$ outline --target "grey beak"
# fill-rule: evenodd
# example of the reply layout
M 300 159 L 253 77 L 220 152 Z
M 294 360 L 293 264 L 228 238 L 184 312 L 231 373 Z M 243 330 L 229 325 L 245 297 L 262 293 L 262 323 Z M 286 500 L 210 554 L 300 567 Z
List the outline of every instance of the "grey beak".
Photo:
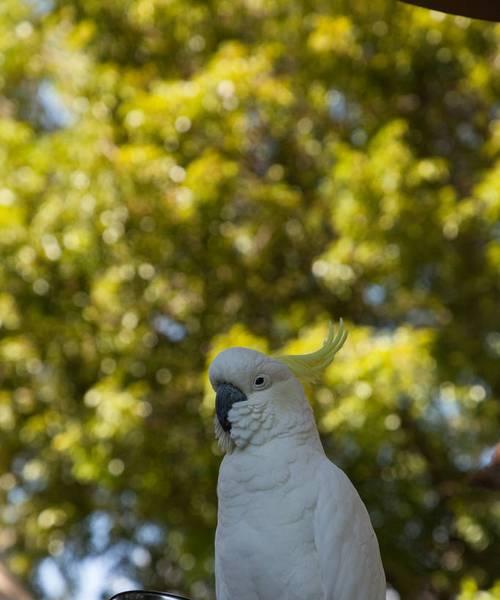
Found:
M 246 395 L 238 388 L 229 383 L 222 383 L 217 386 L 216 393 L 216 412 L 218 420 L 224 431 L 228 432 L 231 428 L 231 423 L 228 418 L 228 414 L 232 406 L 235 402 L 239 402 L 247 400 Z

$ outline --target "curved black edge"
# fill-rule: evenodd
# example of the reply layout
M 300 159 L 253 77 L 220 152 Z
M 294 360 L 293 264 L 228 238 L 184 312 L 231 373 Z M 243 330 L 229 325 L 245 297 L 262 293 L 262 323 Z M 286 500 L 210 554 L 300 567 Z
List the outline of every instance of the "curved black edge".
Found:
M 500 22 L 500 0 L 400 0 L 400 1 L 425 8 L 450 14 L 472 18 L 496 22 Z
M 189 598 L 168 592 L 164 592 L 152 590 L 126 590 L 128 591 L 123 591 L 116 594 L 108 600 L 191 600 Z M 132 598 L 134 597 L 129 598 L 125 595 L 131 595 L 133 594 L 137 594 L 137 599 Z M 139 599 L 139 593 L 141 596 Z

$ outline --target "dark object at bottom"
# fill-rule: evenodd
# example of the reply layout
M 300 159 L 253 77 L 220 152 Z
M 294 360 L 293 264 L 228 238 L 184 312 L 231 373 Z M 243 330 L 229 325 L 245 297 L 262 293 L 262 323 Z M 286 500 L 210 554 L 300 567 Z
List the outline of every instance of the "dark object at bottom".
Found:
M 464 16 L 471 18 L 487 20 L 498 22 L 500 19 L 500 0 L 400 0 L 404 2 L 422 7 L 455 15 Z
M 110 600 L 189 600 L 188 598 L 174 594 L 164 592 L 141 590 L 132 590 L 130 591 L 121 592 L 113 596 Z

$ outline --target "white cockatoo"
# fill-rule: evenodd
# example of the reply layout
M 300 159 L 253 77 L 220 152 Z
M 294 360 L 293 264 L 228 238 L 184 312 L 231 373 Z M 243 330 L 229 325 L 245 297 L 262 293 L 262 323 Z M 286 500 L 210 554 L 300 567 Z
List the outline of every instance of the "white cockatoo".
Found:
M 215 434 L 225 454 L 220 468 L 218 484 L 218 521 L 215 544 L 216 600 L 384 600 L 386 596 L 385 578 L 377 540 L 366 508 L 348 477 L 326 457 L 310 407 L 299 379 L 309 382 L 316 380 L 344 343 L 346 333 L 341 320 L 336 336 L 332 326 L 322 348 L 309 355 L 271 357 L 255 350 L 239 347 L 229 348 L 219 353 L 210 366 L 209 377 L 216 394 Z

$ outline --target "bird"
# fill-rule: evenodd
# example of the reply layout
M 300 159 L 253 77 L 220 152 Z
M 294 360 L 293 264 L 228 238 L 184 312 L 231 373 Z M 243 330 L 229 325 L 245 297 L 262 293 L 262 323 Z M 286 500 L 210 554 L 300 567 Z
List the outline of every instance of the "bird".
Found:
M 386 596 L 386 581 L 378 543 L 367 509 L 347 475 L 326 456 L 303 384 L 317 381 L 345 342 L 347 333 L 341 319 L 337 331 L 330 322 L 327 336 L 320 350 L 304 355 L 267 355 L 251 348 L 233 347 L 225 349 L 216 356 L 209 367 L 209 380 L 215 392 L 214 431 L 223 455 L 217 485 L 218 508 L 215 541 L 215 576 L 217 600 L 384 600 Z

